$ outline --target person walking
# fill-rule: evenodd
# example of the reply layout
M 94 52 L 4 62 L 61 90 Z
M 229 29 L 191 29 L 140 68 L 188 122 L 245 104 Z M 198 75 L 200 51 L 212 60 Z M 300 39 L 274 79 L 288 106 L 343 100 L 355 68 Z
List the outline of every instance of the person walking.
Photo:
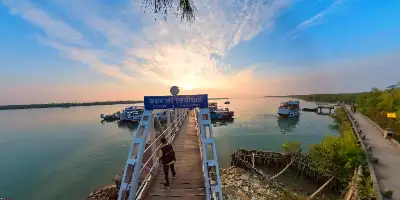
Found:
M 176 173 L 174 168 L 174 164 L 176 160 L 175 155 L 175 153 L 172 145 L 171 144 L 167 144 L 166 138 L 161 138 L 162 147 L 158 153 L 159 161 L 161 161 L 161 162 L 163 166 L 163 170 L 165 175 L 165 179 L 166 183 L 165 182 L 164 186 L 166 189 L 170 189 L 169 174 L 169 169 L 171 169 L 171 174 L 172 172 L 173 180 L 176 176 Z

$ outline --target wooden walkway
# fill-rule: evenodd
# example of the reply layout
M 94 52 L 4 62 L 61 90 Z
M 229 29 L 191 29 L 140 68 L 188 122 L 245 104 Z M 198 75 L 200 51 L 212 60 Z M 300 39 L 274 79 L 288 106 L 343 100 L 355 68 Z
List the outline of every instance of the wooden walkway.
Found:
M 185 120 L 173 144 L 176 154 L 176 160 L 175 165 L 176 177 L 173 181 L 171 171 L 169 177 L 171 184 L 171 189 L 169 190 L 165 189 L 163 184 L 165 183 L 163 168 L 161 166 L 158 173 L 151 186 L 147 191 L 144 199 L 149 200 L 166 200 L 173 199 L 180 200 L 178 199 L 202 200 L 206 199 L 203 174 L 202 169 L 202 164 L 197 135 L 197 131 L 195 123 L 194 113 L 192 111 Z
M 378 130 L 366 116 L 359 113 L 360 112 L 352 113 L 350 112 L 354 117 L 358 123 L 363 132 L 366 136 L 364 143 L 372 148 L 371 152 L 374 157 L 379 159 L 377 164 L 374 167 L 379 184 L 381 190 L 388 189 L 394 191 L 392 199 L 395 200 L 400 200 L 400 174 L 399 170 L 400 162 L 400 149 L 392 144 L 389 140 L 384 138 L 382 133 Z M 346 106 L 347 110 L 351 109 L 347 106 Z

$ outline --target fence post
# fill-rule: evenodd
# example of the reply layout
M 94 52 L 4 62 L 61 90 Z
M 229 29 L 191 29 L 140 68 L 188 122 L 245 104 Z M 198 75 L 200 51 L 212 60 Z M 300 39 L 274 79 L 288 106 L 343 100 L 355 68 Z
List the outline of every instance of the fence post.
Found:
M 255 160 L 255 155 L 256 154 L 252 153 L 252 167 L 255 168 L 255 164 L 254 166 Z

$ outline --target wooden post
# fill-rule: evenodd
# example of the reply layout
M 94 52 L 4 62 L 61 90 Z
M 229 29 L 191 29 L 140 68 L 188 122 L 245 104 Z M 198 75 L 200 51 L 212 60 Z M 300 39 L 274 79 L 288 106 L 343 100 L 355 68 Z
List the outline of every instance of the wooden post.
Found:
M 255 164 L 255 155 L 256 154 L 252 153 L 252 167 L 254 168 L 255 167 L 254 162 Z
M 325 183 L 316 191 L 309 197 L 309 199 L 313 199 L 327 186 L 334 178 L 334 176 L 332 177 Z
M 272 180 L 276 178 L 280 175 L 284 173 L 290 166 L 295 160 L 296 159 L 292 159 L 292 161 L 282 170 L 277 174 L 271 177 L 270 179 Z

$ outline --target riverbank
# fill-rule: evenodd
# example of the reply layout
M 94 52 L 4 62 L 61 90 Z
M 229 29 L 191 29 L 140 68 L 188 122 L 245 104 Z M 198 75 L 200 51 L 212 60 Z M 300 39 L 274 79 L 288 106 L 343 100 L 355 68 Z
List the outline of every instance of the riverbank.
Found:
M 246 199 L 269 200 L 273 200 L 277 199 L 282 200 L 305 200 L 306 197 L 292 191 L 285 189 L 282 183 L 266 181 L 261 181 L 262 177 L 260 177 L 243 169 L 236 167 L 231 167 L 220 170 L 221 176 L 223 194 L 225 199 Z
M 228 167 L 220 170 L 224 199 L 246 199 L 269 200 L 273 200 L 277 199 L 282 200 L 305 200 L 306 198 L 301 195 L 287 190 L 282 188 L 282 184 L 274 182 L 269 182 L 269 183 L 260 180 L 260 177 L 245 170 L 240 168 L 234 167 Z M 115 185 L 111 185 L 94 191 L 88 195 L 87 200 L 117 200 L 118 196 L 118 191 Z M 173 190 L 173 184 L 172 187 Z
M 90 193 L 86 199 L 87 200 L 117 200 L 118 198 L 118 190 L 116 186 L 115 185 L 111 185 L 100 189 L 98 189 Z
M 126 104 L 130 104 L 143 103 L 143 101 L 131 100 L 127 100 L 129 101 L 112 101 L 92 102 L 72 103 L 57 103 L 39 104 L 35 104 L 15 105 L 2 105 L 0 106 L 0 110 L 9 110 L 28 109 L 49 108 L 65 108 L 83 106 L 96 106 L 109 105 Z
M 71 103 L 57 103 L 37 104 L 30 104 L 10 105 L 0 105 L 0 110 L 11 110 L 28 109 L 49 108 L 67 108 L 71 107 L 90 106 L 95 106 L 110 105 L 127 104 L 131 104 L 142 103 L 145 101 L 137 100 L 127 100 L 125 101 L 107 101 L 91 102 Z M 229 98 L 209 98 L 209 100 L 220 100 L 227 99 Z

